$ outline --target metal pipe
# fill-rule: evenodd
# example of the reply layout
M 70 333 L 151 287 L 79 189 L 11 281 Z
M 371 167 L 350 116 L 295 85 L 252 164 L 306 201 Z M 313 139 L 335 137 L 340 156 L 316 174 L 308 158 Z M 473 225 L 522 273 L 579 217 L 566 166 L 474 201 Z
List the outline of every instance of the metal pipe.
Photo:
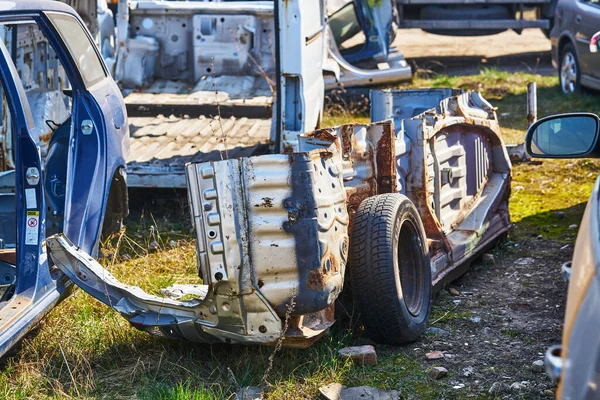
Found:
M 529 82 L 527 85 L 527 114 L 528 128 L 537 120 L 537 97 L 536 82 Z

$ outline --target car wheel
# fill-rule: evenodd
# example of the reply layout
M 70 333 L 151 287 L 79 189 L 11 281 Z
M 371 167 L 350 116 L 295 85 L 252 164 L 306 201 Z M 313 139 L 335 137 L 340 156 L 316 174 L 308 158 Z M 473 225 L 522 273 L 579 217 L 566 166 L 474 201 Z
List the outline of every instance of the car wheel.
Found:
M 559 73 L 559 77 L 562 91 L 566 94 L 575 93 L 581 91 L 580 74 L 580 68 L 576 53 L 572 44 L 568 43 L 562 50 Z
M 423 224 L 415 206 L 406 196 L 398 194 L 385 194 L 368 198 L 361 203 L 353 219 L 349 262 L 351 286 L 355 305 L 360 313 L 360 319 L 364 326 L 369 337 L 377 342 L 391 344 L 401 344 L 414 341 L 424 332 L 429 313 L 432 293 L 431 266 Z

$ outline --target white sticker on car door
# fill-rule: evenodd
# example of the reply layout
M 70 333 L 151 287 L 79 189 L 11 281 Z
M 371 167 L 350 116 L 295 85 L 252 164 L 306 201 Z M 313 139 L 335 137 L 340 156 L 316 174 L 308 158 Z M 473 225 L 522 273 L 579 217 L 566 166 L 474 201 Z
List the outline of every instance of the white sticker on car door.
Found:
M 36 193 L 35 188 L 27 188 L 29 189 L 25 189 L 26 205 L 27 209 L 32 209 L 37 208 L 37 204 Z
M 39 220 L 39 211 L 27 211 L 26 226 L 25 245 L 38 245 Z

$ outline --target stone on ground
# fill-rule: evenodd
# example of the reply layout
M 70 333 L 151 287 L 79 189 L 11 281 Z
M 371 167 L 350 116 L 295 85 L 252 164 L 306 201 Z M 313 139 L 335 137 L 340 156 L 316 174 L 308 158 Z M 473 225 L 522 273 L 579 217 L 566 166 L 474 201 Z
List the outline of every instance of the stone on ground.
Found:
M 435 360 L 442 359 L 444 358 L 444 354 L 440 351 L 434 351 L 430 352 L 425 355 L 425 359 L 429 361 Z
M 537 360 L 532 363 L 532 367 L 531 368 L 533 372 L 544 372 L 545 369 L 543 360 Z
M 264 397 L 264 393 L 259 387 L 249 386 L 241 388 L 236 394 L 235 400 L 262 400 Z
M 450 333 L 450 332 L 444 329 L 436 327 L 430 327 L 425 331 L 428 333 L 438 335 L 449 335 Z
M 362 346 L 357 346 L 342 348 L 338 352 L 343 359 L 351 359 L 355 364 L 360 365 L 373 365 L 377 364 L 377 357 L 375 349 L 372 345 L 364 345 Z
M 502 382 L 494 382 L 488 391 L 489 394 L 493 395 L 497 395 L 505 392 L 509 389 L 508 385 Z
M 436 380 L 434 379 L 439 379 L 447 375 L 448 374 L 448 370 L 446 368 L 442 367 L 432 367 L 427 373 L 430 378 Z
M 366 386 L 354 387 L 348 388 L 338 383 L 331 383 L 333 384 L 326 385 L 319 388 L 320 393 L 328 400 L 401 400 L 400 393 L 394 390 L 388 391 L 383 390 Z

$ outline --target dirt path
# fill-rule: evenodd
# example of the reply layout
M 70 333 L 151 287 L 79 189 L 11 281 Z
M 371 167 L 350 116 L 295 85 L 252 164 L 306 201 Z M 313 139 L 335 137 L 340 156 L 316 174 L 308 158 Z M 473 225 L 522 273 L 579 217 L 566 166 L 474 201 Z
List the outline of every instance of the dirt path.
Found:
M 560 264 L 570 259 L 573 246 L 554 241 L 533 239 L 527 243 L 506 242 L 495 251 L 494 263 L 480 262 L 473 264 L 469 272 L 450 286 L 461 294 L 452 296 L 448 291 L 441 291 L 435 300 L 428 333 L 415 346 L 415 354 L 421 356 L 423 368 L 442 366 L 449 370 L 449 378 L 439 381 L 444 387 L 445 397 L 458 398 L 488 396 L 495 398 L 553 398 L 555 388 L 541 368 L 532 364 L 542 358 L 549 345 L 560 343 L 565 300 L 566 286 L 559 274 Z M 432 351 L 444 352 L 444 358 L 434 361 L 425 361 L 425 354 Z
M 486 66 L 517 71 L 525 71 L 548 75 L 554 74 L 554 70 L 551 65 L 550 42 L 540 29 L 526 29 L 520 35 L 512 31 L 506 31 L 497 35 L 473 37 L 453 37 L 430 34 L 418 29 L 398 30 L 394 45 L 412 65 L 415 71 L 421 69 L 450 74 L 459 74 L 463 75 L 477 72 L 480 67 Z
M 399 31 L 393 44 L 408 58 L 433 57 L 467 57 L 478 56 L 484 58 L 493 58 L 517 54 L 550 52 L 550 42 L 540 29 L 525 29 L 520 35 L 511 30 L 491 36 L 455 37 L 430 34 L 418 29 L 408 29 Z

